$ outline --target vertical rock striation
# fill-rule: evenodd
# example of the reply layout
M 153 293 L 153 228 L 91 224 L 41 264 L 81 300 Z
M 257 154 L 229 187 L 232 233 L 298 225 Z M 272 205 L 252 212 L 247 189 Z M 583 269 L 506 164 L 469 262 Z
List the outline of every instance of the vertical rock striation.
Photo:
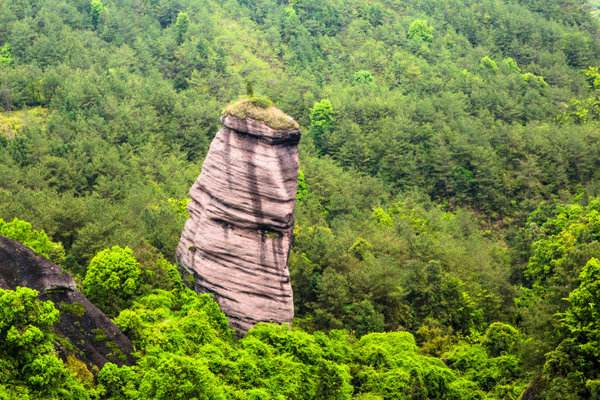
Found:
M 194 275 L 195 290 L 213 293 L 235 329 L 243 333 L 258 322 L 264 321 L 284 323 L 291 322 L 293 315 L 293 300 L 287 263 L 293 234 L 293 216 L 297 184 L 299 127 L 293 119 L 274 107 L 261 108 L 246 100 L 230 106 L 221 118 L 222 126 L 211 145 L 200 175 L 190 191 L 191 202 L 188 208 L 190 216 L 183 231 L 177 251 L 177 258 L 181 267 Z

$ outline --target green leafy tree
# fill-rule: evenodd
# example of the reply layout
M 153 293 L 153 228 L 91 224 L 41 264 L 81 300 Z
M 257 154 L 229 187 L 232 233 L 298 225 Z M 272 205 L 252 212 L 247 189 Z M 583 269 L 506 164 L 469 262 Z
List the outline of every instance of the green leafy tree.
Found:
M 11 47 L 9 43 L 6 43 L 1 46 L 0 47 L 0 65 L 9 65 L 13 63 L 13 59 L 12 54 Z
M 488 56 L 484 56 L 480 61 L 480 66 L 484 69 L 488 70 L 492 72 L 496 72 L 498 69 L 498 65 L 495 60 Z
M 181 44 L 184 40 L 190 24 L 188 13 L 182 11 L 178 13 L 175 23 L 175 30 L 177 38 L 177 44 Z
M 374 78 L 371 72 L 366 70 L 362 70 L 355 72 L 353 76 L 353 81 L 355 84 L 362 85 L 369 85 L 373 83 L 374 83 Z
M 600 261 L 595 258 L 591 258 L 586 264 L 579 276 L 580 283 L 579 287 L 572 291 L 567 299 L 569 306 L 565 314 L 563 323 L 568 330 L 570 335 L 577 339 L 580 344 L 579 347 L 583 354 L 587 354 L 590 360 L 600 360 Z
M 306 198 L 309 194 L 309 188 L 303 172 L 300 168 L 298 172 L 296 198 L 298 202 L 299 202 Z
M 93 27 L 97 30 L 102 15 L 105 10 L 105 6 L 102 0 L 90 0 L 89 7 L 90 5 L 90 13 Z
M 482 311 L 477 309 L 479 305 L 471 299 L 462 281 L 456 277 L 444 272 L 439 262 L 432 261 L 426 265 L 415 270 L 414 274 L 411 278 L 411 285 L 404 294 L 404 299 L 408 303 L 416 321 L 422 321 L 428 318 L 441 321 L 456 330 L 466 332 L 482 323 Z M 404 323 L 411 325 L 416 322 L 409 320 Z
M 112 400 L 128 400 L 134 398 L 137 394 L 136 386 L 137 380 L 137 376 L 135 371 L 133 368 L 126 366 L 119 367 L 114 364 L 109 362 L 104 365 L 97 375 L 98 384 L 97 389 L 98 393 L 104 398 Z
M 114 316 L 122 309 L 129 305 L 131 301 L 138 293 L 138 289 L 140 285 L 141 268 L 131 249 L 126 247 L 115 246 L 109 249 L 106 249 L 98 253 L 91 261 L 87 269 L 83 284 L 85 293 L 91 301 L 108 314 Z
M 587 260 L 595 256 L 600 244 L 600 201 L 595 198 L 589 200 L 588 205 L 572 204 L 559 204 L 548 208 L 540 207 L 530 218 L 526 234 L 531 236 L 531 255 L 523 272 L 528 287 L 518 299 L 520 311 L 524 318 L 524 325 L 529 333 L 535 335 L 543 343 L 548 343 L 548 352 L 560 343 L 560 336 L 551 334 L 556 330 L 555 315 L 566 311 L 567 304 L 563 301 L 579 284 L 578 278 Z
M 485 332 L 482 342 L 488 353 L 493 357 L 497 357 L 503 354 L 511 354 L 516 353 L 516 347 L 523 339 L 519 330 L 508 324 L 499 322 L 491 323 Z
M 207 364 L 202 360 L 187 356 L 166 353 L 162 355 L 157 359 L 145 359 L 141 364 L 141 379 L 137 396 L 141 398 L 167 400 L 171 399 L 176 400 L 196 399 L 201 400 L 226 400 L 225 392 L 211 372 Z
M 323 150 L 327 148 L 328 135 L 332 132 L 335 126 L 335 113 L 331 101 L 327 99 L 324 99 L 315 103 L 312 108 L 310 114 L 310 131 L 318 147 Z
M 591 92 L 591 96 L 584 99 L 575 99 L 571 101 L 568 107 L 568 110 L 557 118 L 562 121 L 567 120 L 572 120 L 578 123 L 584 123 L 588 121 L 596 121 L 600 120 L 600 69 L 597 67 L 588 67 L 584 73 Z
M 65 261 L 65 251 L 62 244 L 51 241 L 47 234 L 41 230 L 35 230 L 29 222 L 15 218 L 11 221 L 7 222 L 0 218 L 0 235 L 4 236 L 17 241 L 23 244 L 54 263 L 61 264 Z
M 414 19 L 409 26 L 407 35 L 409 39 L 416 41 L 429 43 L 432 42 L 434 29 L 429 22 L 423 19 Z
M 600 260 L 591 257 L 579 275 L 580 285 L 570 293 L 567 299 L 569 305 L 561 321 L 562 326 L 566 329 L 565 337 L 556 349 L 547 354 L 547 359 L 544 369 L 545 386 L 544 393 L 549 399 L 556 394 L 565 396 L 569 398 L 595 398 L 598 394 L 598 390 L 600 350 Z
M 93 393 L 85 389 L 68 370 L 58 356 L 53 344 L 54 338 L 52 327 L 59 319 L 59 312 L 50 301 L 39 301 L 37 291 L 27 288 L 20 287 L 13 291 L 0 289 L 0 392 L 6 399 L 27 398 L 51 399 L 55 398 L 74 399 L 87 399 L 93 397 Z

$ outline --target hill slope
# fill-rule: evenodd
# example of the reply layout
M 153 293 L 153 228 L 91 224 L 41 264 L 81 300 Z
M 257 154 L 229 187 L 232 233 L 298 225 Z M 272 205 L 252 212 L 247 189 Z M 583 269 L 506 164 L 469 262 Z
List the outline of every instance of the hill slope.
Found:
M 345 329 L 359 337 L 383 331 L 408 331 L 416 338 L 420 353 L 442 358 L 445 363 L 424 361 L 445 377 L 437 398 L 449 398 L 457 384 L 475 397 L 517 398 L 527 385 L 530 398 L 590 398 L 598 389 L 596 326 L 579 305 L 593 300 L 598 240 L 595 231 L 600 155 L 600 56 L 599 27 L 586 2 L 574 0 L 372 0 L 225 1 L 203 0 L 25 0 L 0 3 L 0 108 L 3 116 L 37 114 L 8 135 L 0 133 L 0 218 L 30 220 L 65 249 L 60 262 L 95 294 L 95 302 L 126 326 L 124 313 L 140 324 L 129 328 L 142 360 L 135 367 L 119 369 L 103 385 L 112 398 L 140 397 L 173 398 L 153 386 L 171 378 L 183 349 L 143 339 L 163 326 L 141 317 L 160 307 L 185 314 L 162 295 L 148 298 L 155 289 L 171 292 L 178 284 L 171 263 L 186 215 L 187 191 L 197 175 L 225 104 L 248 92 L 268 96 L 303 127 L 295 241 L 289 260 L 297 318 L 294 325 L 307 331 Z M 348 362 L 354 395 L 391 397 L 430 395 L 404 392 L 392 382 L 409 382 L 422 376 L 403 367 L 421 362 L 389 358 L 385 349 L 364 361 L 352 343 Z M 289 397 L 296 381 L 262 381 L 265 392 L 250 393 L 251 380 L 227 381 L 243 374 L 239 363 L 216 356 L 194 359 L 195 345 L 184 355 L 195 360 L 193 377 L 205 376 L 207 367 L 219 382 L 235 386 L 241 398 Z M 348 382 L 348 375 L 327 349 L 322 368 L 335 368 L 338 382 Z M 150 351 L 166 352 L 174 367 L 158 373 L 159 364 Z M 121 271 L 130 273 L 107 283 L 99 272 Z M 296 391 L 312 398 L 337 398 L 312 389 Z M 294 355 L 287 349 L 277 354 L 281 369 Z M 516 343 L 488 345 L 509 337 L 519 337 Z M 339 398 L 349 398 L 349 388 L 343 383 Z M 153 382 L 140 389 L 141 373 Z M 0 223 L 0 235 L 16 230 Z M 314 363 L 306 374 L 319 377 Z M 275 350 L 253 343 L 269 355 Z

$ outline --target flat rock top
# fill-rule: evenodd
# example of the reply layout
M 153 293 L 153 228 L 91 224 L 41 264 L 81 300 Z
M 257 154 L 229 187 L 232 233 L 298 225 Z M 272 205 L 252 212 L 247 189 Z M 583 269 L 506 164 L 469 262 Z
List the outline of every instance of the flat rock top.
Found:
M 233 126 L 228 126 L 227 122 L 236 119 L 242 121 L 253 121 L 255 125 L 262 125 L 267 131 L 291 133 L 292 132 L 299 134 L 299 125 L 293 118 L 271 104 L 264 104 L 259 101 L 247 98 L 243 98 L 227 106 L 223 113 L 222 120 L 225 125 L 233 129 L 237 129 Z M 248 132 L 246 133 L 254 134 L 254 132 Z

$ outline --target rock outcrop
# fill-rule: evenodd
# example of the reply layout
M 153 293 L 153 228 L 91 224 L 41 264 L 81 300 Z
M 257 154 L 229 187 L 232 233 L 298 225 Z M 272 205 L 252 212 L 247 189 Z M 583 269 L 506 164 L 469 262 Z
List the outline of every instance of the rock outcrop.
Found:
M 18 286 L 31 288 L 37 290 L 42 300 L 52 300 L 60 312 L 60 319 L 55 328 L 58 335 L 67 339 L 70 344 L 59 349 L 62 353 L 67 354 L 72 352 L 89 366 L 95 366 L 100 367 L 108 361 L 119 364 L 131 361 L 132 346 L 129 340 L 107 316 L 95 306 L 81 293 L 76 289 L 76 285 L 71 276 L 52 263 L 16 241 L 0 236 L 0 288 L 13 290 Z
M 258 322 L 290 323 L 293 317 L 293 299 L 287 263 L 293 235 L 293 216 L 297 184 L 299 127 L 293 119 L 274 107 L 259 107 L 249 101 L 240 101 L 227 109 L 221 119 L 223 125 L 212 142 L 199 177 L 190 190 L 191 202 L 188 208 L 190 216 L 183 231 L 177 251 L 177 258 L 181 267 L 193 274 L 196 291 L 213 293 L 235 329 L 243 333 Z

